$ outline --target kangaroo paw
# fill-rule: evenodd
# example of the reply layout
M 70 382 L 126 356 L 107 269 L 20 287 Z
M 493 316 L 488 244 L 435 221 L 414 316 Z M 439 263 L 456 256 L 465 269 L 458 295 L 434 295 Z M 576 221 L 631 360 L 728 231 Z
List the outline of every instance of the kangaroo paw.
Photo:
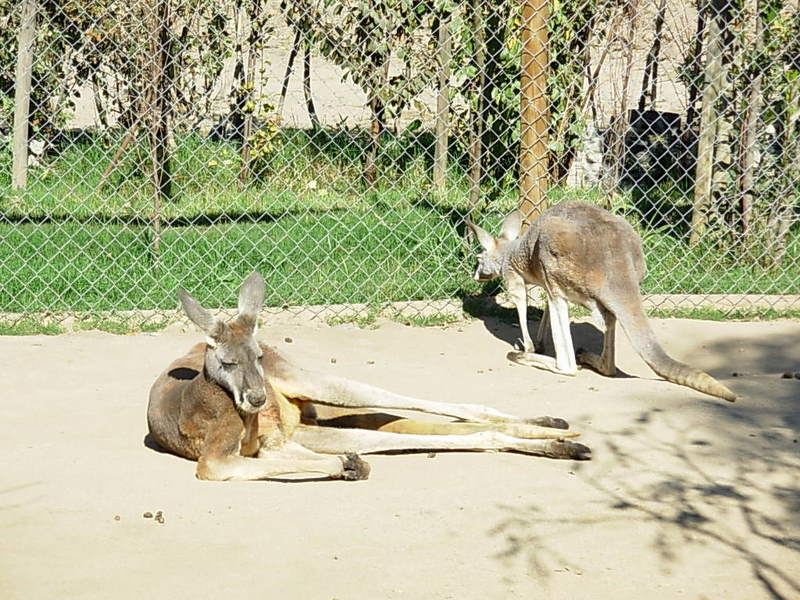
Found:
M 565 430 L 569 429 L 569 423 L 565 420 L 557 417 L 543 416 L 545 417 L 540 417 L 524 419 L 524 422 L 529 424 L 552 428 Z
M 507 353 L 507 359 L 512 362 L 522 365 L 546 370 L 560 375 L 573 376 L 577 375 L 577 369 L 574 371 L 563 370 L 558 368 L 556 360 L 551 357 L 533 353 L 514 351 Z
M 565 440 L 553 440 L 548 444 L 547 455 L 553 458 L 579 460 L 590 460 L 592 454 L 591 449 L 582 444 Z
M 341 477 L 341 479 L 349 481 L 364 480 L 368 478 L 370 471 L 370 465 L 356 454 L 352 453 L 348 453 L 345 457 L 341 457 L 343 464 L 343 471 Z
M 614 364 L 606 365 L 600 355 L 584 350 L 583 348 L 579 348 L 576 352 L 576 359 L 579 364 L 590 368 L 602 375 L 610 377 L 615 377 L 617 373 L 616 367 Z

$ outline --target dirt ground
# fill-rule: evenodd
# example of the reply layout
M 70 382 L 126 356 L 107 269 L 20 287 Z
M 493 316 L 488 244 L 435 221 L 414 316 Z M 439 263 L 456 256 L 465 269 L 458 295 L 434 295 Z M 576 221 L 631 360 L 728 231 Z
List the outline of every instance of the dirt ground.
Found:
M 366 482 L 201 482 L 194 478 L 194 464 L 145 446 L 145 410 L 149 385 L 171 360 L 201 338 L 196 332 L 122 336 L 91 332 L 50 337 L 0 337 L 3 392 L 0 445 L 0 597 L 7 599 L 159 598 L 448 599 L 781 599 L 800 598 L 800 380 L 781 378 L 783 371 L 800 371 L 800 322 L 728 323 L 675 320 L 654 321 L 656 332 L 671 355 L 711 372 L 745 397 L 734 406 L 665 382 L 653 375 L 620 335 L 618 363 L 624 373 L 612 380 L 585 370 L 572 379 L 514 365 L 504 359 L 518 329 L 490 318 L 440 328 L 417 328 L 389 322 L 370 330 L 316 323 L 267 325 L 258 335 L 309 367 L 352 377 L 404 393 L 439 400 L 482 403 L 525 416 L 552 415 L 566 418 L 595 453 L 591 462 L 559 461 L 506 453 L 451 453 L 371 456 L 372 474 Z M 585 322 L 572 325 L 579 346 L 598 346 L 598 333 Z M 163 523 L 142 515 L 162 511 Z

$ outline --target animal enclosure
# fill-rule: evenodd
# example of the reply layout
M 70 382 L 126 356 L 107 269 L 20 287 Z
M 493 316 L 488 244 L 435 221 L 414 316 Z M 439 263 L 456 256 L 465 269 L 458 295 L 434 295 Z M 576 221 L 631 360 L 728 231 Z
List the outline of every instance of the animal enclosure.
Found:
M 0 5 L 0 321 L 16 323 L 32 317 L 57 322 L 76 314 L 117 313 L 146 326 L 174 313 L 176 286 L 191 288 L 206 306 L 233 307 L 231 284 L 255 269 L 266 275 L 268 307 L 354 305 L 364 315 L 391 303 L 414 301 L 413 311 L 491 291 L 471 280 L 474 261 L 465 224 L 470 219 L 494 229 L 509 210 L 521 205 L 539 209 L 568 199 L 595 203 L 625 217 L 642 238 L 648 269 L 642 289 L 655 307 L 692 306 L 711 295 L 727 309 L 800 310 L 800 9 L 796 1 L 581 0 L 577 2 L 381 0 L 213 2 L 209 0 L 13 0 Z

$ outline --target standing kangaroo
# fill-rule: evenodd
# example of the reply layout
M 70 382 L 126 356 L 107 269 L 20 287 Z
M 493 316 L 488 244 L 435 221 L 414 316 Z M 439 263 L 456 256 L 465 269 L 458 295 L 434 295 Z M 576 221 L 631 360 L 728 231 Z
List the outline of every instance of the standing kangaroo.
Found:
M 181 303 L 189 318 L 208 335 L 205 344 L 199 344 L 169 366 L 151 387 L 147 416 L 150 437 L 166 451 L 197 461 L 196 476 L 201 479 L 222 480 L 245 480 L 266 479 L 294 473 L 311 473 L 348 480 L 366 479 L 370 467 L 355 454 L 407 450 L 509 450 L 555 458 L 587 459 L 591 452 L 586 446 L 563 439 L 577 436 L 563 420 L 549 417 L 526 420 L 480 405 L 442 403 L 401 396 L 376 387 L 342 378 L 314 373 L 297 367 L 272 348 L 255 340 L 257 317 L 265 296 L 265 280 L 255 272 L 242 283 L 238 303 L 238 316 L 228 323 L 216 319 L 183 289 L 178 292 Z M 354 414 L 354 409 L 368 408 L 411 410 L 452 417 L 462 421 L 441 423 L 416 421 L 382 413 Z M 345 414 L 336 413 L 328 420 L 317 419 L 314 404 L 349 409 Z
M 507 358 L 520 364 L 541 368 L 565 375 L 576 375 L 577 367 L 569 326 L 568 300 L 591 310 L 595 316 L 599 313 L 606 326 L 601 356 L 585 351 L 578 351 L 577 360 L 607 376 L 615 376 L 615 324 L 618 319 L 636 351 L 655 372 L 666 380 L 733 402 L 737 396 L 724 385 L 709 375 L 669 357 L 658 342 L 644 312 L 639 287 L 646 271 L 640 238 L 624 219 L 596 206 L 580 202 L 564 202 L 544 211 L 520 238 L 521 218 L 518 212 L 511 213 L 503 222 L 500 236 L 496 239 L 476 225 L 469 223 L 484 250 L 479 256 L 475 279 L 482 282 L 503 276 L 509 294 L 516 307 L 523 339 L 524 352 L 510 352 Z M 536 344 L 531 340 L 527 324 L 527 284 L 542 286 L 547 294 L 547 305 L 537 333 Z M 550 328 L 556 355 L 555 359 L 536 352 L 544 342 Z

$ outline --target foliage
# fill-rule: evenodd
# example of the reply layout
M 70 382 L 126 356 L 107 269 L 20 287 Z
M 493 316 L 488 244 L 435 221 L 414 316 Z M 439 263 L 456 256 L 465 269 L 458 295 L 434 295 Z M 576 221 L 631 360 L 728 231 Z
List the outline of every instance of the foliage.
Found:
M 430 33 L 435 11 L 449 11 L 453 9 L 449 1 L 415 0 L 324 0 L 313 2 L 306 0 L 283 0 L 281 7 L 291 25 L 302 30 L 323 55 L 342 68 L 345 74 L 390 112 L 387 118 L 398 115 L 411 99 L 419 93 L 430 79 L 434 69 L 433 50 L 434 37 Z M 401 65 L 397 74 L 389 70 L 389 57 L 397 59 Z
M 720 208 L 715 215 L 716 229 L 710 234 L 727 246 L 732 236 L 744 257 L 768 267 L 779 266 L 785 252 L 785 239 L 795 210 L 800 204 L 795 186 L 800 176 L 800 148 L 798 122 L 800 106 L 800 9 L 785 0 L 769 0 L 758 2 L 739 0 L 730 4 L 731 9 L 726 15 L 726 85 L 719 102 L 720 134 L 715 153 L 715 192 L 720 200 Z M 750 137 L 746 136 L 747 116 L 753 108 L 754 99 L 758 100 L 759 111 L 755 118 L 755 130 Z M 752 182 L 748 188 L 745 178 L 745 157 L 750 157 Z M 753 198 L 751 206 L 740 205 L 745 194 Z
M 232 54 L 235 45 L 237 10 L 247 11 L 252 27 L 262 33 L 270 31 L 265 25 L 267 12 L 263 0 L 241 0 L 235 3 L 222 3 L 211 0 L 150 0 L 146 2 L 131 2 L 124 0 L 39 0 L 38 5 L 37 34 L 35 43 L 34 86 L 32 126 L 43 126 L 71 107 L 80 87 L 90 83 L 95 90 L 100 117 L 107 125 L 112 118 L 129 127 L 146 108 L 147 88 L 152 78 L 153 37 L 160 20 L 165 25 L 164 36 L 156 43 L 168 46 L 168 87 L 160 92 L 167 95 L 166 102 L 176 123 L 194 126 L 213 112 L 213 94 L 226 58 Z M 8 26 L 0 27 L 0 96 L 13 97 L 14 73 L 19 11 L 11 11 L 16 2 L 0 0 L 0 22 Z
M 256 129 L 247 140 L 250 146 L 250 153 L 251 167 L 257 176 L 262 176 L 271 171 L 271 164 L 279 149 L 281 142 L 279 124 L 279 120 L 274 111 L 275 106 L 261 99 L 258 103 L 252 103 L 244 108 L 254 113 L 256 120 Z
M 563 178 L 580 143 L 586 120 L 585 91 L 589 60 L 589 45 L 609 23 L 616 4 L 614 0 L 588 0 L 580 3 L 556 1 L 551 4 L 548 22 L 548 70 L 546 95 L 549 101 L 549 161 L 553 180 L 558 181 Z M 519 80 L 521 53 L 520 31 L 522 26 L 520 4 L 502 0 L 470 8 L 480 11 L 486 34 L 485 59 L 486 92 L 483 98 L 482 112 L 485 127 L 484 142 L 484 166 L 508 185 L 515 185 L 519 132 L 518 124 L 520 96 Z M 475 62 L 478 46 L 474 29 L 467 18 L 461 22 L 454 59 L 457 69 L 455 78 L 459 83 L 458 92 L 471 112 L 478 109 L 481 74 Z M 462 145 L 465 149 L 469 143 L 464 131 L 473 121 L 467 116 L 459 120 Z

